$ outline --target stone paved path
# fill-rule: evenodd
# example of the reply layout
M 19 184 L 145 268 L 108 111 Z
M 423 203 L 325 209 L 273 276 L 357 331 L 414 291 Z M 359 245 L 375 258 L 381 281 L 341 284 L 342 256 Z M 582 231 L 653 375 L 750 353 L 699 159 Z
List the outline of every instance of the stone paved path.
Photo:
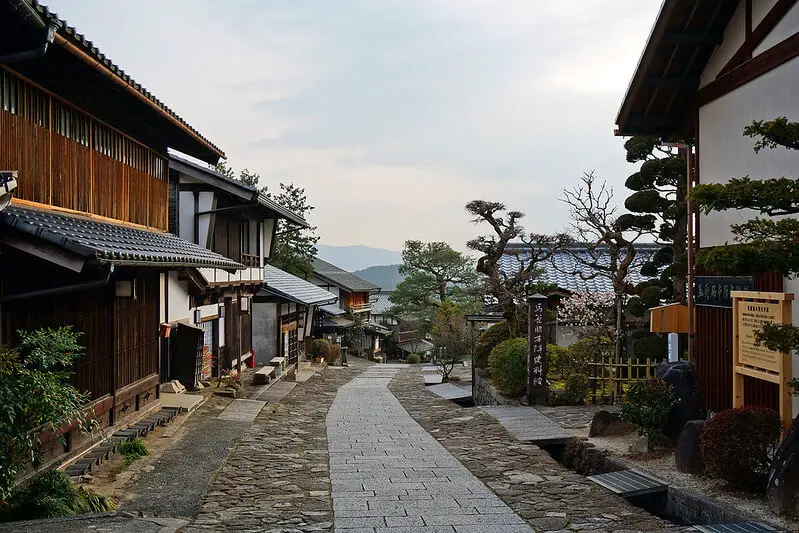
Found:
M 333 500 L 335 533 L 439 533 L 532 533 L 531 529 L 501 500 L 457 460 L 411 417 L 389 390 L 388 385 L 399 369 L 387 365 L 372 367 L 339 389 L 326 418 Z

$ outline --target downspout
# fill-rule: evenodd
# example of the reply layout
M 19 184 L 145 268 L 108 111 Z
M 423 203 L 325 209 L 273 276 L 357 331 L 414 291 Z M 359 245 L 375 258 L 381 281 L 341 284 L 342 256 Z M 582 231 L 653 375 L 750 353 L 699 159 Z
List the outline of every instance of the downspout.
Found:
M 46 53 L 50 44 L 54 42 L 55 36 L 57 31 L 60 27 L 60 24 L 54 21 L 50 21 L 46 28 L 46 35 L 42 44 L 36 48 L 24 51 L 4 55 L 0 56 L 0 64 L 7 64 L 36 59 L 43 57 Z
M 45 289 L 0 297 L 0 304 L 43 296 L 55 295 L 97 288 L 104 286 L 110 281 L 111 276 L 114 271 L 114 264 L 110 263 L 104 278 L 81 283 L 62 286 Z

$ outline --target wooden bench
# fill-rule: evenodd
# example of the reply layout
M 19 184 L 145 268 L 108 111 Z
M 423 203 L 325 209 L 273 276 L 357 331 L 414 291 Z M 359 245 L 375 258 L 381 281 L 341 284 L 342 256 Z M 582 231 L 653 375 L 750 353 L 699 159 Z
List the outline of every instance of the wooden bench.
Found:
M 274 366 L 265 366 L 255 372 L 253 376 L 253 384 L 268 384 L 275 375 L 275 370 L 276 370 Z
M 284 362 L 287 360 L 283 357 L 275 357 L 270 360 L 270 364 L 278 368 L 277 374 L 278 376 L 284 372 L 286 368 L 286 363 Z

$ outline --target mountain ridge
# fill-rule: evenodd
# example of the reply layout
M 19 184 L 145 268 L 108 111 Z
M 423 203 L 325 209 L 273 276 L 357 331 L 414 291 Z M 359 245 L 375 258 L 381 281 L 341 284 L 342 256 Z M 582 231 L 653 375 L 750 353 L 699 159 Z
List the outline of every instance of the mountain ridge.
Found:
M 387 249 L 370 247 L 363 245 L 339 246 L 334 246 L 320 244 L 316 245 L 318 257 L 339 267 L 350 272 L 366 269 L 375 266 L 383 266 L 396 265 L 402 262 L 402 256 L 401 252 Z

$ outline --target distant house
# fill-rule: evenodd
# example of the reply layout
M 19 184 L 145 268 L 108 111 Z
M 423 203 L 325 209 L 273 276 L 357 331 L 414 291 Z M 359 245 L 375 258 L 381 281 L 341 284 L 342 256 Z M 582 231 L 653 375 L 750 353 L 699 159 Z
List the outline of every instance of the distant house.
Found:
M 693 139 L 695 143 L 695 183 L 726 183 L 730 178 L 748 176 L 753 178 L 794 177 L 799 166 L 799 155 L 794 151 L 779 149 L 753 152 L 755 140 L 743 136 L 743 129 L 754 121 L 785 117 L 795 122 L 799 116 L 799 3 L 791 0 L 702 2 L 694 0 L 666 0 L 661 7 L 621 105 L 616 121 L 618 136 L 640 135 Z M 696 312 L 696 364 L 707 408 L 717 411 L 732 407 L 732 309 L 697 305 Z M 707 248 L 732 242 L 730 224 L 741 224 L 756 214 L 750 211 L 733 210 L 695 215 L 696 247 Z M 799 293 L 799 281 L 772 273 L 752 273 L 754 291 Z M 777 385 L 747 377 L 745 384 L 748 398 L 757 398 L 758 403 L 776 408 L 780 400 Z M 799 373 L 799 357 L 793 356 L 793 374 Z M 794 398 L 793 413 L 799 412 L 799 398 Z M 799 314 L 794 310 L 794 324 L 799 323 Z
M 372 296 L 380 291 L 380 287 L 319 258 L 314 258 L 313 271 L 309 281 L 335 294 L 338 298 L 338 306 L 323 306 L 319 308 L 320 313 L 316 323 L 319 336 L 323 336 L 335 342 L 340 342 L 340 337 L 349 326 L 353 325 L 353 321 L 346 317 L 347 313 L 358 316 L 362 321 L 366 334 L 362 348 L 366 351 L 368 356 L 375 356 L 383 353 L 383 345 L 380 341 L 392 332 L 382 325 L 372 321 Z
M 265 265 L 264 270 L 264 281 L 263 288 L 255 297 L 253 308 L 254 342 L 256 364 L 268 364 L 275 357 L 284 357 L 289 367 L 307 359 L 308 344 L 320 307 L 334 307 L 338 297 L 329 291 L 270 265 Z
M 554 308 L 558 305 L 561 299 L 575 293 L 613 293 L 612 280 L 591 270 L 583 262 L 596 260 L 602 264 L 609 264 L 610 256 L 606 248 L 600 247 L 590 256 L 584 246 L 573 245 L 555 252 L 549 259 L 537 263 L 540 272 L 533 282 L 554 286 L 546 294 L 550 300 L 550 306 Z M 644 263 L 650 260 L 661 245 L 646 243 L 641 243 L 636 246 L 636 257 L 630 269 L 628 282 L 634 285 L 652 279 L 641 274 L 641 268 Z M 528 247 L 520 244 L 510 244 L 508 253 L 501 258 L 501 270 L 510 275 L 525 267 L 529 261 L 529 253 L 524 251 Z M 572 328 L 565 324 L 557 323 L 555 333 L 556 344 L 566 346 L 576 340 Z

